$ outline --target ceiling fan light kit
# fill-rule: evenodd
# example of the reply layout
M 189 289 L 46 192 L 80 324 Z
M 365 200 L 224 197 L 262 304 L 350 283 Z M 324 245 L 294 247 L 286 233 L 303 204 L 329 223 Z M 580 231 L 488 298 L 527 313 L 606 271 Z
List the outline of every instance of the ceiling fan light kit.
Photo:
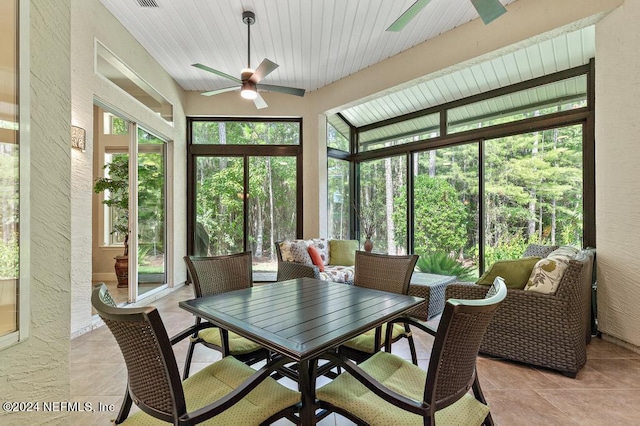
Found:
M 276 69 L 279 65 L 265 58 L 255 71 L 251 68 L 250 57 L 250 28 L 255 22 L 255 14 L 250 11 L 244 11 L 242 15 L 242 20 L 247 26 L 247 36 L 248 40 L 247 51 L 247 67 L 241 70 L 241 78 L 239 79 L 223 72 L 198 63 L 192 64 L 192 66 L 228 79 L 240 84 L 240 94 L 242 98 L 252 100 L 257 109 L 265 108 L 268 106 L 258 91 L 258 89 L 298 96 L 304 96 L 305 90 L 297 88 L 282 86 L 257 84 L 264 78 Z M 234 90 L 237 90 L 237 86 L 213 90 L 201 94 L 205 96 L 210 96 Z
M 245 81 L 242 83 L 241 92 L 240 90 L 241 97 L 245 99 L 252 100 L 256 99 L 258 94 L 257 91 L 256 86 L 253 82 L 249 81 Z

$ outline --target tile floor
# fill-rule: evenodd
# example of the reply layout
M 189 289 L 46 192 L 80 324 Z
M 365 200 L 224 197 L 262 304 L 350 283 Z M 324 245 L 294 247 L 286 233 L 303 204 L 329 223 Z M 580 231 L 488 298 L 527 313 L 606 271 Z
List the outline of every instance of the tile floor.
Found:
M 484 392 L 497 425 L 613 425 L 640 425 L 640 355 L 596 338 L 588 346 L 588 362 L 575 379 L 567 378 L 558 373 L 480 356 L 478 368 Z M 104 326 L 71 340 L 71 396 L 73 401 L 107 404 L 113 404 L 115 411 L 90 414 L 74 414 L 72 425 L 108 425 L 119 409 L 126 383 L 126 370 L 119 350 L 109 330 Z M 192 316 L 178 307 L 178 301 L 192 298 L 192 289 L 189 285 L 153 303 L 160 311 L 170 336 L 192 324 Z M 194 353 L 193 372 L 218 359 L 219 353 L 199 346 Z M 416 332 L 419 365 L 425 368 L 428 362 L 432 338 L 425 334 Z M 322 420 L 321 425 L 348 425 L 353 424 L 337 414 Z M 174 348 L 179 366 L 184 364 L 187 342 L 183 341 Z M 404 339 L 394 345 L 394 352 L 409 359 L 409 352 Z M 284 420 L 277 424 L 290 424 Z

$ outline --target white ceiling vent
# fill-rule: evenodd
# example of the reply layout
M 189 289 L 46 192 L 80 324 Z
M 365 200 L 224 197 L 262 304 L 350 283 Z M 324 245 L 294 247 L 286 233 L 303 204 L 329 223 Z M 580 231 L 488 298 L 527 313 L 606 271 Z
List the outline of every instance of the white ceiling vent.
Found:
M 158 3 L 154 0 L 137 0 L 137 1 L 141 7 L 155 7 L 155 8 L 159 7 Z

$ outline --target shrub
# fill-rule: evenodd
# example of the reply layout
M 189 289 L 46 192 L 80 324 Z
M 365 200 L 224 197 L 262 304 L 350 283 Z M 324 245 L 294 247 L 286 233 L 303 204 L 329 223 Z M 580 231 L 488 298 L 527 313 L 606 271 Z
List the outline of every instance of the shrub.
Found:
M 458 280 L 463 281 L 471 280 L 475 277 L 474 273 L 475 269 L 473 266 L 466 266 L 451 257 L 447 253 L 441 252 L 437 252 L 420 256 L 416 265 L 421 272 L 444 275 L 456 276 Z

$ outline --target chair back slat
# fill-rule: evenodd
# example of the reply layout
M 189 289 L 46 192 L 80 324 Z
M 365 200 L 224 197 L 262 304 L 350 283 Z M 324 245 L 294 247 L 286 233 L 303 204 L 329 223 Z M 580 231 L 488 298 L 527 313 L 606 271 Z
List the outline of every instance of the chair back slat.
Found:
M 245 252 L 211 257 L 205 257 L 185 256 L 184 260 L 187 266 L 190 278 L 194 286 L 195 297 L 199 297 L 217 294 L 240 289 L 248 288 L 252 286 L 252 254 L 250 250 Z
M 473 383 L 476 373 L 476 359 L 482 339 L 491 320 L 500 303 L 506 297 L 507 289 L 501 278 L 497 278 L 495 283 L 489 290 L 485 299 L 477 300 L 459 300 L 451 299 L 447 302 L 437 330 L 428 370 L 424 398 L 434 412 L 446 407 L 456 401 L 469 390 Z
M 409 285 L 418 257 L 417 255 L 389 255 L 370 253 L 357 250 L 355 258 L 355 268 L 354 285 L 367 288 L 402 294 L 408 294 Z
M 143 411 L 169 422 L 174 422 L 178 416 L 186 413 L 186 406 L 178 368 L 169 338 L 159 313 L 154 307 L 130 308 L 118 308 L 110 304 L 109 300 L 113 301 L 104 284 L 95 287 L 92 296 L 92 304 L 114 336 L 122 352 L 128 372 L 128 386 L 131 397 Z

